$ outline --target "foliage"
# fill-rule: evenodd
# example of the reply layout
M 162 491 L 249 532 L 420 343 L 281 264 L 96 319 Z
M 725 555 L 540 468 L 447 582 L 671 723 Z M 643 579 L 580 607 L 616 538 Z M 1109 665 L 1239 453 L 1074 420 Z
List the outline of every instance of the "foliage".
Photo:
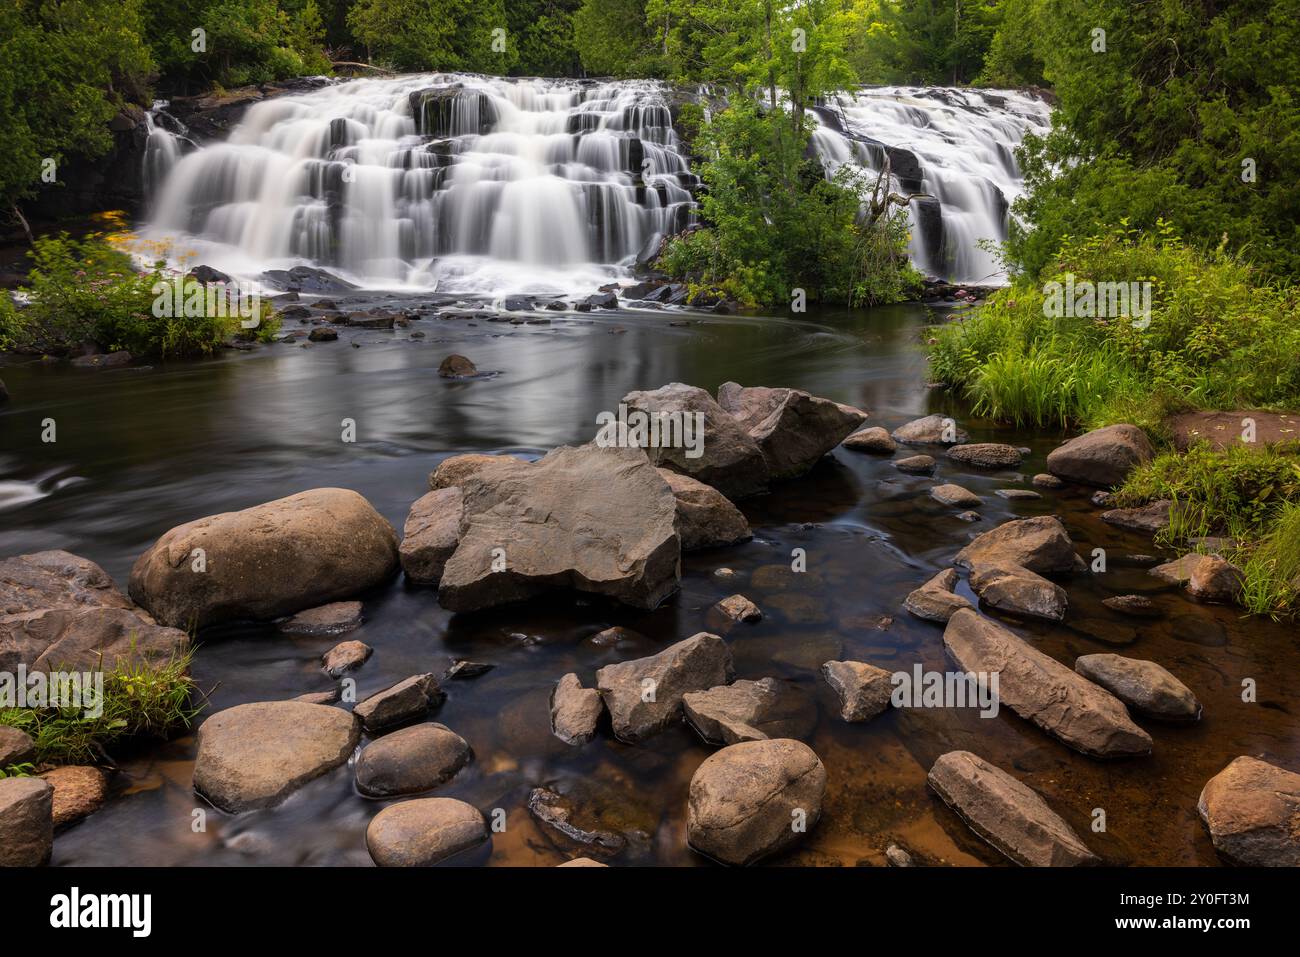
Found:
M 502 50 L 494 50 L 494 30 L 505 30 L 506 16 L 503 0 L 357 0 L 348 15 L 348 24 L 369 55 L 379 57 L 404 70 L 458 70 L 505 74 L 514 66 L 517 53 L 507 41 Z
M 663 75 L 664 65 L 655 48 L 647 25 L 645 0 L 581 0 L 581 4 L 572 17 L 574 40 L 583 70 L 592 75 L 622 77 L 626 76 L 657 77 Z
M 1051 317 L 1044 314 L 1045 289 L 1025 279 L 996 295 L 972 318 L 938 327 L 930 353 L 933 375 L 974 401 L 976 412 L 1022 424 L 1099 426 L 1121 420 L 1156 428 L 1167 414 L 1190 408 L 1296 407 L 1300 398 L 1300 291 L 1268 281 L 1224 249 L 1205 253 L 1183 244 L 1166 223 L 1159 222 L 1159 239 L 1122 226 L 1102 236 L 1066 241 L 1040 279 L 1044 281 L 1151 282 L 1151 322 L 1144 328 L 1125 317 Z
M 109 747 L 134 737 L 165 737 L 176 730 L 189 727 L 201 709 L 193 700 L 195 685 L 189 673 L 191 655 L 187 655 L 162 663 L 124 662 L 104 674 L 102 714 L 89 718 L 80 707 L 54 708 L 0 708 L 0 723 L 25 732 L 33 739 L 36 764 L 94 763 L 102 760 Z

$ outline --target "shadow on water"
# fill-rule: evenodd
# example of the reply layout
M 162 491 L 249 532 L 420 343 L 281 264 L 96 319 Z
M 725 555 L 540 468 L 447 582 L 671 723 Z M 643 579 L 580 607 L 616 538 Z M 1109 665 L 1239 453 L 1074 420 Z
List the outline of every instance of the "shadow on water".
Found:
M 593 600 L 553 600 L 457 618 L 439 608 L 434 592 L 396 582 L 365 598 L 366 624 L 349 636 L 372 644 L 376 654 L 356 675 L 360 695 L 461 658 L 493 665 L 481 678 L 446 682 L 447 699 L 435 716 L 471 742 L 475 760 L 437 793 L 505 812 L 506 826 L 489 848 L 454 863 L 553 864 L 579 853 L 539 827 L 526 808 L 529 791 L 542 784 L 581 803 L 600 827 L 629 836 L 615 863 L 702 864 L 685 842 L 686 793 L 691 773 L 712 750 L 683 727 L 631 748 L 604 732 L 584 748 L 569 748 L 549 733 L 548 698 L 557 677 L 574 670 L 588 687 L 603 664 L 640 656 L 717 624 L 707 609 L 729 593 L 742 592 L 763 607 L 765 619 L 727 631 L 740 678 L 787 678 L 817 702 L 818 720 L 808 739 L 829 770 L 824 820 L 781 864 L 881 864 L 887 845 L 898 842 L 929 863 L 1001 863 L 924 786 L 934 757 L 955 747 L 974 750 L 1036 787 L 1109 863 L 1208 864 L 1217 861 L 1194 810 L 1203 783 L 1239 753 L 1295 762 L 1300 702 L 1286 677 L 1300 666 L 1294 631 L 1154 588 L 1140 567 L 1074 577 L 1066 626 L 1014 625 L 1058 660 L 1108 649 L 1158 661 L 1184 680 L 1204 702 L 1206 718 L 1194 728 L 1146 724 L 1157 744 L 1152 758 L 1105 764 L 1075 754 L 1006 711 L 992 721 L 959 710 L 899 710 L 862 725 L 845 725 L 818 669 L 830 658 L 859 658 L 890 669 L 946 669 L 940 629 L 901 612 L 906 593 L 944 566 L 971 536 L 1011 517 L 1060 514 L 1084 554 L 1103 546 L 1112 556 L 1152 550 L 1151 542 L 1099 523 L 1082 490 L 1045 491 L 1043 500 L 1011 503 L 992 494 L 1001 487 L 1026 486 L 1060 436 L 1019 433 L 974 421 L 927 387 L 920 332 L 932 315 L 920 305 L 857 313 L 817 313 L 796 320 L 633 312 L 564 316 L 542 326 L 420 321 L 408 332 L 346 332 L 339 342 L 309 346 L 280 344 L 205 362 L 87 373 L 40 363 L 11 364 L 2 372 L 14 399 L 0 411 L 0 482 L 41 490 L 1 500 L 0 555 L 62 547 L 94 559 L 124 584 L 134 558 L 168 528 L 203 515 L 241 508 L 312 487 L 341 485 L 361 492 L 398 528 L 439 460 L 463 451 L 540 452 L 591 438 L 599 411 L 614 409 L 624 393 L 680 380 L 713 390 L 723 381 L 797 387 L 870 410 L 872 423 L 891 428 L 928 411 L 954 411 L 978 440 L 1004 440 L 1032 449 L 1020 471 L 969 473 L 942 458 L 935 479 L 904 475 L 885 459 L 838 450 L 808 477 L 743 504 L 756 536 L 746 545 L 687 556 L 681 592 L 655 612 L 637 612 Z M 137 749 L 116 778 L 117 799 L 55 842 L 57 864 L 369 864 L 363 830 L 382 803 L 359 797 L 346 767 L 309 784 L 277 809 L 230 817 L 212 811 L 205 832 L 193 831 L 192 736 Z M 219 708 L 327 689 L 318 659 L 337 639 L 288 638 L 251 624 L 203 634 L 194 674 Z M 982 523 L 966 524 L 926 494 L 940 480 L 959 482 L 984 498 Z M 1166 616 L 1152 621 L 1120 618 L 1100 602 L 1133 589 L 1151 594 Z M 436 366 L 453 351 L 500 375 L 465 381 L 439 379 Z M 594 643 L 591 636 L 614 624 L 630 630 L 616 645 Z M 787 573 L 794 548 L 807 552 L 807 574 Z M 1260 703 L 1241 702 L 1244 678 L 1258 681 Z M 357 442 L 341 442 L 342 421 L 356 420 Z M 40 441 L 46 418 L 56 420 L 57 442 Z M 1106 810 L 1106 832 L 1090 829 L 1096 807 Z

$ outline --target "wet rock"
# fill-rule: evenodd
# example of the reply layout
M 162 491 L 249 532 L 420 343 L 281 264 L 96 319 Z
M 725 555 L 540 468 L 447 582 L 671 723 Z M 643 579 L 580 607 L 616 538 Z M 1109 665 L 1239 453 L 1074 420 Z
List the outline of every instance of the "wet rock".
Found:
M 589 308 L 604 308 L 613 309 L 617 308 L 618 304 L 617 296 L 612 292 L 603 292 L 595 294 L 589 295 L 584 301 Z
M 362 604 L 358 600 L 357 601 L 335 602 L 302 611 L 277 624 L 278 630 L 288 634 L 312 636 L 321 636 L 341 634 L 355 629 L 362 624 Z
M 229 813 L 275 806 L 304 784 L 347 762 L 360 739 L 356 718 L 341 709 L 292 701 L 247 703 L 215 713 L 204 721 L 198 730 L 193 782 L 195 790 L 218 808 Z
M 982 520 L 982 516 L 977 512 L 971 511 L 965 511 L 958 514 L 956 517 L 961 520 L 967 522 L 974 522 Z
M 34 743 L 30 736 L 21 730 L 0 724 L 0 770 L 12 765 L 29 762 L 34 756 Z
M 967 824 L 974 832 L 1014 862 L 1027 867 L 1096 865 L 1099 861 L 1064 820 L 1051 809 L 1038 793 L 999 768 L 967 751 L 952 751 L 941 756 L 930 770 L 927 781 L 935 791 Z
M 1110 758 L 1148 755 L 1153 747 L 1150 736 L 1131 721 L 1123 704 L 1109 693 L 1027 643 L 1012 632 L 970 610 L 958 610 L 949 621 L 944 634 L 945 649 L 964 671 L 999 673 L 999 702 L 1072 748 L 1093 757 Z
M 1095 507 L 1102 508 L 1109 508 L 1114 500 L 1114 493 L 1107 491 L 1097 491 L 1092 494 L 1089 500 Z
M 1064 618 L 1068 602 L 1065 590 L 1054 583 L 1018 565 L 1002 563 L 977 563 L 971 567 L 970 585 L 983 603 L 1000 610 L 1059 622 Z
M 356 762 L 356 785 L 361 794 L 372 797 L 389 797 L 419 793 L 430 790 L 448 781 L 470 761 L 471 751 L 467 741 L 442 724 L 428 723 L 406 728 L 381 737 L 363 749 Z
M 677 517 L 677 528 L 683 551 L 726 546 L 750 540 L 752 533 L 747 521 L 739 509 L 718 490 L 702 482 L 661 467 L 657 472 L 667 481 L 676 501 Z
M 1240 595 L 1244 582 L 1242 571 L 1220 556 L 1192 553 L 1175 560 L 1150 569 L 1150 574 L 1164 581 L 1177 584 L 1185 584 L 1189 593 L 1201 601 L 1219 603 L 1231 603 L 1236 601 Z
M 1146 617 L 1150 618 L 1159 617 L 1161 613 L 1159 608 L 1147 597 L 1134 594 L 1115 596 L 1103 600 L 1102 604 L 1114 611 L 1119 613 L 1136 617 Z
M 392 526 L 358 493 L 344 489 L 322 488 L 308 491 L 243 510 L 206 517 L 169 530 L 135 562 L 130 578 L 130 595 L 163 625 L 195 627 L 237 619 L 267 620 L 356 595 L 392 578 L 398 567 L 398 540 Z
M 1032 478 L 1032 484 L 1041 488 L 1054 489 L 1058 489 L 1063 488 L 1066 483 L 1050 473 L 1037 473 Z
M 893 689 L 892 676 L 890 672 L 863 662 L 853 661 L 827 661 L 822 666 L 823 677 L 839 698 L 841 705 L 840 717 L 847 722 L 860 722 L 865 721 L 883 712 L 890 706 Z
M 1028 489 L 1008 488 L 994 490 L 996 495 L 1007 500 L 1027 500 L 1040 499 L 1041 495 L 1037 492 Z
M 448 798 L 426 798 L 401 802 L 385 808 L 371 820 L 366 833 L 367 848 L 374 862 L 380 867 L 419 867 L 432 866 L 459 853 L 478 846 L 490 839 L 486 821 L 478 810 L 465 802 Z
M 1122 484 L 1133 469 L 1154 459 L 1154 451 L 1144 431 L 1131 424 L 1117 424 L 1094 430 L 1070 440 L 1049 453 L 1046 463 L 1048 472 L 1066 480 L 1108 488 Z
M 471 453 L 452 456 L 442 461 L 429 477 L 429 489 L 434 491 L 460 485 L 469 477 L 476 474 L 486 466 L 505 460 L 526 464 L 526 460 L 514 456 Z
M 733 621 L 742 622 L 755 622 L 761 620 L 763 616 L 762 611 L 751 601 L 743 595 L 736 594 L 722 600 L 713 607 L 727 618 Z
M 767 604 L 780 613 L 789 624 L 800 626 L 827 624 L 831 616 L 824 599 L 811 594 L 801 593 L 784 593 L 775 595 L 767 599 Z
M 933 457 L 921 454 L 903 458 L 894 461 L 895 467 L 901 471 L 912 474 L 933 474 L 937 463 Z
M 892 437 L 897 443 L 913 445 L 932 444 L 952 445 L 967 442 L 969 437 L 965 431 L 960 429 L 951 418 L 937 414 L 933 414 L 908 423 L 892 431 Z
M 692 423 L 702 414 L 703 430 L 699 456 L 685 447 L 647 448 L 646 453 L 655 465 L 683 474 L 714 487 L 729 498 L 735 499 L 765 491 L 769 480 L 769 467 L 758 442 L 745 431 L 739 421 L 719 405 L 707 391 L 681 383 L 672 383 L 656 390 L 631 392 L 622 398 L 628 408 L 652 416 L 658 414 L 687 416 Z
M 31 777 L 0 778 L 0 867 L 33 867 L 45 864 L 50 858 L 53 840 L 52 786 L 47 781 Z
M 852 433 L 841 442 L 842 447 L 855 451 L 874 454 L 891 454 L 897 449 L 897 444 L 886 429 L 879 427 L 872 427 Z
M 744 430 L 757 442 L 773 479 L 790 479 L 804 474 L 859 426 L 866 417 L 865 413 L 800 390 L 783 388 L 743 387 L 732 381 L 719 387 L 717 399 L 719 405 L 736 419 Z
M 49 609 L 109 608 L 132 608 L 131 601 L 118 589 L 109 575 L 95 563 L 62 550 L 51 550 L 21 555 L 0 561 L 0 615 L 8 616 Z
M 324 326 L 320 326 L 311 329 L 307 336 L 307 340 L 311 342 L 329 342 L 338 340 L 339 336 L 337 330 Z
M 1079 657 L 1075 663 L 1075 671 L 1109 691 L 1136 712 L 1151 718 L 1169 721 L 1189 722 L 1199 720 L 1203 707 L 1190 690 L 1167 670 L 1155 662 L 1124 657 L 1114 654 L 1093 654 Z
M 495 666 L 487 663 L 475 662 L 457 658 L 451 665 L 445 675 L 446 679 L 454 679 L 467 680 L 480 677 L 492 670 Z
M 1296 828 L 1300 815 L 1300 775 L 1252 757 L 1241 755 L 1205 785 L 1198 801 L 1197 810 L 1218 853 L 1231 863 L 1243 866 L 1300 867 L 1300 831 Z
M 1168 500 L 1161 500 L 1141 507 L 1133 508 L 1118 508 L 1105 511 L 1101 516 L 1102 520 L 1114 526 L 1150 534 L 1154 534 L 1169 525 L 1172 502 Z
M 463 509 L 459 544 L 444 568 L 438 594 L 443 607 L 455 612 L 475 611 L 563 588 L 604 595 L 636 607 L 652 609 L 677 588 L 680 571 L 680 542 L 676 529 L 677 503 L 671 491 L 641 450 L 634 448 L 600 448 L 593 444 L 578 448 L 560 447 L 533 464 L 501 461 L 487 465 L 462 483 Z
M 965 597 L 952 593 L 958 581 L 957 572 L 953 569 L 947 569 L 938 573 L 923 585 L 910 593 L 905 600 L 904 608 L 912 614 L 925 620 L 946 623 L 955 611 L 974 607 Z
M 725 864 L 745 866 L 792 846 L 819 821 L 828 778 L 822 762 L 808 746 L 791 738 L 736 743 L 706 758 L 691 778 L 688 799 L 688 841 L 692 848 Z
M 322 705 L 329 705 L 338 702 L 340 698 L 340 689 L 336 687 L 327 691 L 307 693 L 295 697 L 291 700 L 304 703 Z
M 550 699 L 550 716 L 552 732 L 565 743 L 571 745 L 583 745 L 595 737 L 599 720 L 605 708 L 599 690 L 583 688 L 577 675 L 569 672 L 557 682 Z
M 422 717 L 445 699 L 434 674 L 426 673 L 408 677 L 386 689 L 368 697 L 355 705 L 353 712 L 368 732 L 383 730 Z
M 556 867 L 608 867 L 609 865 L 602 863 L 586 857 L 579 857 L 558 865 Z
M 130 364 L 133 358 L 128 351 L 116 351 L 109 353 L 78 356 L 71 359 L 69 363 L 78 368 L 89 368 L 93 369 L 121 367 Z
M 953 444 L 948 450 L 947 456 L 955 461 L 978 468 L 991 469 L 1013 468 L 1021 463 L 1021 454 L 1018 448 L 998 443 Z
M 794 685 L 772 678 L 766 678 L 756 681 L 740 680 L 728 685 L 721 685 L 702 691 L 686 693 L 682 698 L 686 719 L 705 741 L 712 744 L 732 744 L 742 741 L 763 740 L 771 738 L 798 738 L 809 734 L 816 720 L 815 706 L 809 697 Z
M 885 855 L 888 865 L 895 867 L 911 867 L 915 866 L 912 856 L 905 850 L 894 844 L 886 848 Z
M 56 768 L 39 776 L 53 787 L 52 811 L 54 828 L 60 828 L 81 820 L 98 810 L 107 796 L 107 779 L 104 773 L 95 767 L 70 765 Z
M 475 376 L 478 371 L 476 365 L 464 355 L 452 354 L 443 359 L 439 366 L 438 372 L 439 376 L 447 378 L 457 378 Z
M 602 667 L 597 673 L 597 685 L 610 713 L 615 734 L 622 740 L 637 743 L 657 733 L 682 716 L 682 696 L 688 691 L 702 691 L 731 681 L 734 674 L 731 654 L 724 641 L 716 635 L 701 633 L 669 647 L 655 655 Z
M 636 809 L 627 808 L 626 796 L 599 784 L 585 782 L 579 785 L 567 787 L 565 794 L 546 786 L 534 788 L 529 794 L 528 809 L 555 842 L 567 850 L 581 850 L 601 856 L 610 857 L 629 849 L 643 854 L 650 846 L 652 825 L 650 821 L 640 822 L 636 820 Z
M 1075 553 L 1071 539 L 1059 519 L 1052 516 L 1040 516 L 1010 521 L 980 535 L 958 553 L 954 561 L 957 565 L 969 568 L 978 563 L 1019 565 L 1037 574 L 1053 574 L 1087 569 L 1084 561 Z
M 792 591 L 809 593 L 817 591 L 824 587 L 825 582 L 821 575 L 815 571 L 796 572 L 789 564 L 770 564 L 760 566 L 751 573 L 750 580 L 751 587 L 763 592 Z
M 374 651 L 370 646 L 360 641 L 353 640 L 340 643 L 328 651 L 322 658 L 322 666 L 326 673 L 333 677 L 339 677 L 346 672 L 359 668 L 366 662 Z
M 964 508 L 980 506 L 982 499 L 977 495 L 962 487 L 954 484 L 943 484 L 933 487 L 930 491 L 930 496 L 940 502 L 947 505 Z
M 463 499 L 460 487 L 452 486 L 432 491 L 422 496 L 414 502 L 404 524 L 402 540 L 399 547 L 399 558 L 404 572 L 411 581 L 435 585 L 440 582 L 445 565 L 454 553 L 459 542 L 460 528 L 463 512 Z

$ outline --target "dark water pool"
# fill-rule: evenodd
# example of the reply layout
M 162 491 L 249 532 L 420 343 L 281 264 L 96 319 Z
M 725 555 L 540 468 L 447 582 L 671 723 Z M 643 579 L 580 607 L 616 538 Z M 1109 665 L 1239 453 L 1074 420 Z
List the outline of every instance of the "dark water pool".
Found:
M 1153 589 L 1147 573 L 1112 560 L 1107 574 L 1074 576 L 1065 626 L 1016 626 L 1059 660 L 1110 649 L 1161 662 L 1189 685 L 1205 705 L 1205 720 L 1192 728 L 1144 723 L 1156 742 L 1152 758 L 1104 764 L 1076 754 L 1006 711 L 993 721 L 955 710 L 892 711 L 864 725 L 845 725 L 817 670 L 829 658 L 857 658 L 892 669 L 946 669 L 939 628 L 900 611 L 905 594 L 940 569 L 971 536 L 1011 517 L 1059 513 L 1083 554 L 1100 545 L 1112 556 L 1153 551 L 1150 541 L 1101 524 L 1082 491 L 1045 492 L 1041 501 L 1009 502 L 991 494 L 999 487 L 1026 486 L 1060 436 L 989 428 L 926 387 L 920 330 L 933 318 L 922 306 L 902 306 L 854 314 L 822 313 L 804 320 L 692 316 L 666 312 L 554 317 L 550 326 L 426 320 L 395 332 L 364 332 L 307 348 L 282 343 L 201 363 L 91 372 L 25 362 L 0 369 L 14 398 L 0 415 L 0 556 L 61 547 L 98 561 L 123 585 L 134 558 L 164 531 L 182 522 L 320 486 L 356 488 L 398 528 L 439 460 L 464 451 L 541 452 L 592 437 L 597 417 L 628 391 L 680 380 L 713 390 L 723 381 L 798 387 L 870 410 L 871 422 L 891 428 L 930 410 L 954 413 L 977 440 L 994 439 L 1033 449 L 1021 472 L 971 473 L 942 460 L 935 480 L 903 475 L 885 460 L 839 450 L 808 477 L 743 505 L 757 537 L 743 546 L 687 556 L 681 593 L 651 614 L 593 602 L 532 604 L 467 618 L 444 613 L 432 591 L 396 583 L 365 599 L 365 626 L 350 635 L 376 648 L 357 678 L 361 695 L 461 657 L 496 666 L 480 679 L 450 682 L 437 719 L 470 741 L 475 760 L 437 793 L 506 812 L 507 829 L 469 863 L 551 865 L 577 854 L 556 844 L 526 810 L 528 792 L 540 784 L 571 796 L 603 826 L 644 832 L 650 839 L 613 863 L 703 864 L 685 841 L 686 792 L 692 771 L 712 751 L 684 727 L 632 748 L 605 736 L 571 749 L 549 733 L 547 702 L 554 680 L 573 669 L 587 686 L 604 663 L 645 655 L 706 628 L 706 609 L 725 595 L 742 591 L 768 612 L 764 620 L 727 633 L 741 678 L 789 678 L 816 699 L 820 718 L 809 740 L 828 768 L 829 789 L 822 821 L 801 846 L 773 863 L 880 865 L 885 847 L 896 842 L 930 863 L 995 864 L 1000 860 L 925 788 L 925 773 L 936 756 L 955 747 L 974 750 L 1038 789 L 1108 862 L 1118 864 L 1214 864 L 1217 860 L 1194 812 L 1203 782 L 1241 753 L 1293 765 L 1300 754 L 1300 700 L 1292 679 L 1300 665 L 1294 630 Z M 122 764 L 112 802 L 55 841 L 55 864 L 368 864 L 364 827 L 384 804 L 359 797 L 346 767 L 310 784 L 277 809 L 231 817 L 210 811 L 205 833 L 192 830 L 192 736 L 141 749 Z M 218 708 L 327 689 L 318 658 L 339 639 L 284 638 L 269 628 L 243 627 L 202 635 L 194 674 Z M 984 522 L 967 525 L 926 495 L 936 480 L 956 481 L 985 497 Z M 1150 591 L 1166 616 L 1150 622 L 1115 616 L 1100 601 L 1133 590 Z M 765 591 L 749 584 L 755 569 L 788 564 L 794 547 L 807 550 L 809 574 Z M 490 378 L 448 382 L 435 373 L 449 352 L 468 354 Z M 611 649 L 585 640 L 613 624 L 639 635 Z M 57 442 L 41 443 L 42 420 L 55 419 Z M 1240 700 L 1246 677 L 1258 682 L 1258 702 Z M 357 422 L 356 443 L 339 439 L 344 418 Z M 1106 831 L 1090 829 L 1096 808 L 1106 810 Z

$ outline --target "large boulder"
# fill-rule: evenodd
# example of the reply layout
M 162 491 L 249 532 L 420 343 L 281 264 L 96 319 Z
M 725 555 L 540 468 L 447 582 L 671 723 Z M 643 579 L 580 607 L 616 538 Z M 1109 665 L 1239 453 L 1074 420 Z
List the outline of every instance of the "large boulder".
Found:
M 1205 785 L 1198 800 L 1197 810 L 1209 832 L 1216 850 L 1231 863 L 1244 866 L 1300 866 L 1300 775 L 1252 757 L 1241 755 Z
M 446 563 L 456 549 L 459 539 L 462 510 L 462 494 L 459 487 L 449 486 L 427 493 L 414 502 L 405 522 L 399 552 L 400 561 L 407 578 L 415 582 L 435 585 L 439 583 Z
M 1093 757 L 1112 758 L 1146 755 L 1153 749 L 1150 736 L 1132 722 L 1123 703 L 1106 691 L 1033 647 L 1007 629 L 970 610 L 958 610 L 950 619 L 944 633 L 944 647 L 964 671 L 988 674 L 998 673 L 998 701 L 1072 748 Z
M 810 732 L 816 720 L 816 709 L 811 699 L 795 685 L 772 677 L 755 681 L 743 680 L 683 695 L 683 708 L 687 720 L 706 742 L 713 744 L 733 744 L 738 742 L 774 738 L 802 738 Z
M 959 580 L 957 572 L 950 568 L 938 573 L 920 587 L 910 592 L 904 602 L 904 608 L 917 617 L 933 622 L 946 623 L 956 610 L 972 608 L 971 602 L 963 596 L 955 594 L 953 590 Z
M 0 867 L 33 867 L 42 865 L 49 860 L 53 842 L 53 787 L 43 779 L 30 777 L 0 777 Z
M 969 584 L 983 603 L 998 610 L 1059 622 L 1064 618 L 1068 602 L 1065 589 L 1019 565 L 998 562 L 973 564 Z
M 1080 656 L 1075 663 L 1075 671 L 1109 691 L 1126 704 L 1130 709 L 1147 717 L 1171 721 L 1196 721 L 1201 717 L 1202 706 L 1191 690 L 1164 668 L 1155 662 L 1124 657 L 1115 654 L 1106 653 Z
M 371 820 L 366 832 L 366 846 L 373 860 L 380 867 L 419 867 L 432 866 L 461 852 L 483 844 L 490 837 L 485 818 L 476 808 L 462 801 L 448 798 L 427 798 L 405 801 L 386 807 Z
M 701 633 L 668 647 L 656 655 L 605 666 L 597 671 L 596 681 L 612 720 L 614 732 L 620 739 L 635 743 L 654 735 L 682 716 L 683 695 L 691 691 L 702 691 L 730 682 L 735 674 L 731 654 L 722 638 L 708 633 Z
M 267 620 L 356 595 L 390 579 L 398 569 L 398 538 L 392 526 L 358 493 L 344 489 L 321 487 L 240 511 L 217 514 L 170 529 L 136 561 L 130 576 L 130 595 L 162 624 L 183 627 L 201 627 L 217 622 L 241 619 Z
M 718 404 L 735 418 L 746 432 L 759 444 L 772 479 L 785 479 L 797 477 L 805 473 L 865 421 L 867 416 L 859 410 L 798 390 L 785 388 L 745 387 L 729 381 L 718 389 Z
M 1074 551 L 1073 543 L 1060 520 L 1053 516 L 1040 516 L 1010 521 L 978 536 L 959 552 L 954 561 L 957 565 L 969 568 L 977 564 L 1005 564 L 1018 565 L 1041 575 L 1084 570 L 1087 564 Z
M 741 866 L 750 864 L 795 844 L 820 818 L 827 780 L 826 770 L 817 755 L 806 744 L 789 738 L 736 743 L 706 758 L 692 776 L 688 793 L 688 841 L 693 848 L 722 863 Z
M 688 476 L 662 468 L 657 471 L 668 484 L 676 500 L 677 527 L 683 551 L 726 546 L 749 540 L 753 535 L 745 517 L 735 505 L 715 488 Z
M 640 608 L 654 608 L 678 587 L 681 545 L 676 528 L 677 504 L 671 490 L 639 448 L 602 448 L 591 444 L 578 448 L 560 447 L 532 465 L 506 459 L 486 465 L 462 483 L 463 509 L 458 546 L 444 567 L 439 589 L 439 602 L 454 613 L 475 611 L 561 589 L 600 594 Z
M 362 794 L 372 797 L 388 797 L 418 793 L 433 789 L 450 779 L 470 761 L 471 751 L 467 741 L 442 724 L 428 723 L 412 726 L 381 737 L 364 748 L 357 760 L 355 769 L 357 788 Z
M 928 784 L 982 838 L 1014 862 L 1026 866 L 1074 866 L 1100 863 L 1098 859 L 1064 820 L 1049 807 L 1039 794 L 1004 771 L 967 751 L 952 751 L 939 757 L 929 772 Z
M 689 417 L 692 423 L 702 416 L 703 434 L 695 436 L 701 443 L 696 450 L 679 446 L 645 448 L 645 452 L 654 464 L 691 477 L 714 487 L 729 498 L 735 499 L 765 491 L 769 481 L 769 467 L 760 447 L 735 418 L 721 407 L 706 390 L 679 383 L 672 383 L 656 390 L 631 392 L 622 398 L 630 412 L 635 411 L 648 415 L 678 415 Z
M 1109 488 L 1123 483 L 1133 469 L 1152 460 L 1154 451 L 1144 431 L 1131 424 L 1117 424 L 1094 430 L 1070 440 L 1049 453 L 1046 461 L 1048 472 L 1061 478 L 1085 484 Z
M 198 730 L 193 782 L 195 790 L 221 810 L 231 813 L 274 806 L 306 783 L 345 763 L 356 748 L 361 733 L 356 719 L 348 712 L 332 707 L 293 701 L 246 703 L 207 717 Z

